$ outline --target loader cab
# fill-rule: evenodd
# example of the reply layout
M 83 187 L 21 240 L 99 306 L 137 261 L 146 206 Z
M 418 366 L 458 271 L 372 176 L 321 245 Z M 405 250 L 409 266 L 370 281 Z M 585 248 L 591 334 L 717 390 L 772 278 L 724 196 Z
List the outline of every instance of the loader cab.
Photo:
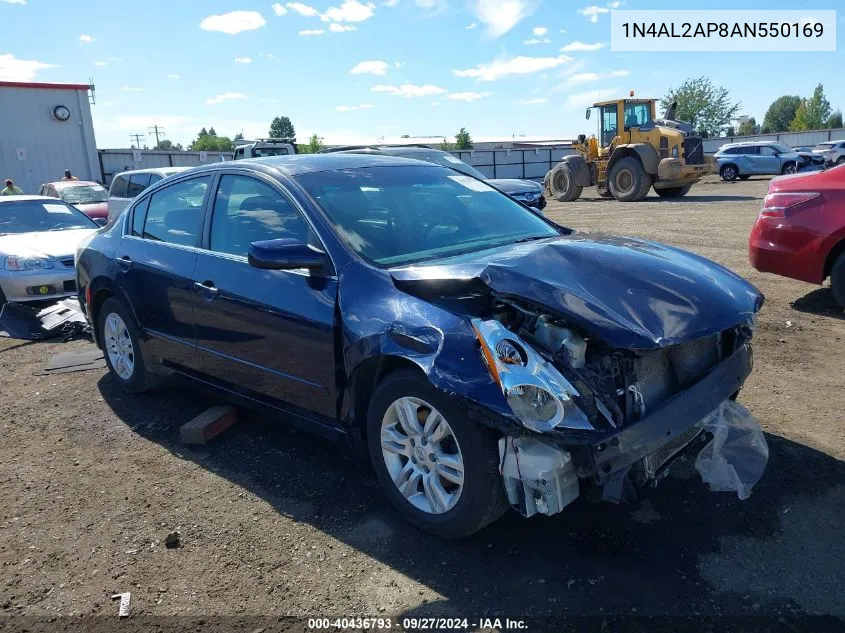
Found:
M 591 107 L 598 110 L 598 136 L 600 149 L 604 155 L 618 137 L 617 144 L 637 142 L 637 138 L 632 140 L 631 131 L 635 129 L 639 131 L 646 132 L 654 129 L 656 109 L 655 99 L 627 99 L 614 101 L 596 103 Z M 591 109 L 587 109 L 587 118 L 590 119 Z

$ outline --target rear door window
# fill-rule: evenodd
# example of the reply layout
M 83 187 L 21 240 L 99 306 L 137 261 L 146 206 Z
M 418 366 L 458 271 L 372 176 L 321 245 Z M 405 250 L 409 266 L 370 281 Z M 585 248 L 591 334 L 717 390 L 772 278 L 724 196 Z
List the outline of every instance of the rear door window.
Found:
M 148 197 L 134 206 L 132 218 L 132 229 L 131 234 L 136 237 L 143 237 L 143 229 L 150 198 Z
M 211 180 L 211 175 L 182 181 L 163 188 L 151 195 L 143 230 L 143 238 L 151 240 L 186 246 L 198 246 L 201 229 L 203 202 Z
M 149 186 L 151 186 L 163 178 L 157 174 L 150 174 Z
M 111 197 L 123 198 L 127 197 L 128 177 L 126 176 L 117 176 L 111 184 L 110 193 Z
M 778 153 L 773 147 L 769 146 L 763 146 L 758 149 L 761 156 L 774 156 Z
M 133 198 L 143 192 L 150 184 L 150 173 L 145 173 L 143 174 L 132 174 L 130 178 L 127 190 L 127 197 Z

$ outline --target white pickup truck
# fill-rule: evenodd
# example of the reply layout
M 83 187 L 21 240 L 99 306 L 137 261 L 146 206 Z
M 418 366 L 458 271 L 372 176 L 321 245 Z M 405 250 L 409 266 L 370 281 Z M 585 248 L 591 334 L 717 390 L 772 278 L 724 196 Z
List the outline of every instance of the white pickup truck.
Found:
M 235 160 L 285 155 L 292 155 L 297 153 L 296 146 L 294 138 L 264 138 L 266 139 L 246 140 L 237 140 L 233 158 Z

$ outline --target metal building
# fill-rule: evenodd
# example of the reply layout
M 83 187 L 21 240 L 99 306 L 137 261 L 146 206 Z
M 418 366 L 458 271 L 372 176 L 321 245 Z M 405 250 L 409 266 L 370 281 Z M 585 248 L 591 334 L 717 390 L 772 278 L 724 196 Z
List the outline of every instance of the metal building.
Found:
M 67 168 L 80 179 L 101 180 L 89 98 L 95 87 L 84 84 L 30 83 L 0 81 L 0 182 L 9 177 L 27 194 L 37 193 L 41 183 L 59 180 Z

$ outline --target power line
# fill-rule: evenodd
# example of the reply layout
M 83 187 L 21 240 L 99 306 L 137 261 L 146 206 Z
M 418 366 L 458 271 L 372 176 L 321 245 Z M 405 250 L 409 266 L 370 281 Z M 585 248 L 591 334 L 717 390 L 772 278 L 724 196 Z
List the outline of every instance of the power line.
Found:
M 164 128 L 154 124 L 154 126 L 152 126 L 147 130 L 154 132 L 156 139 L 156 147 L 158 147 L 160 143 L 159 135 L 164 136 Z
M 130 139 L 134 139 L 134 144 L 137 149 L 143 149 L 141 143 L 141 139 L 145 139 L 145 135 L 136 133 L 137 134 L 131 134 L 129 135 Z

